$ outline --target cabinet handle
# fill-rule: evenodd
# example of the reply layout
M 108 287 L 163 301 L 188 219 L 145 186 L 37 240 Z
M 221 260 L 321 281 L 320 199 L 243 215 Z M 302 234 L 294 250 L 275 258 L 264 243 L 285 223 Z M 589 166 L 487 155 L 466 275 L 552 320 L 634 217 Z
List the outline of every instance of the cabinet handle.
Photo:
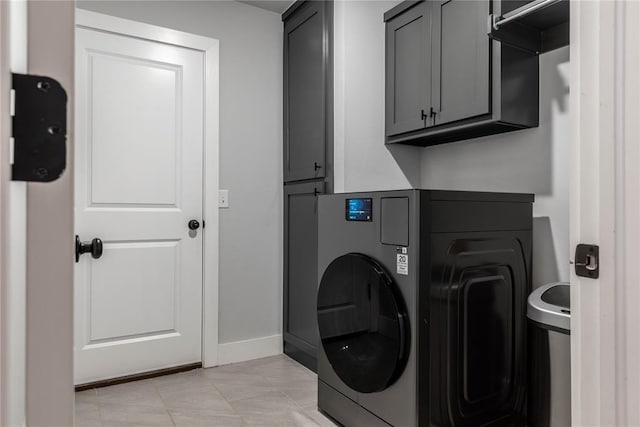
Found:
M 421 120 L 423 120 L 424 121 L 427 117 L 426 113 L 425 115 L 425 111 L 423 108 L 421 111 Z
M 430 113 L 429 117 L 435 118 L 433 117 L 435 117 L 437 113 L 436 112 L 433 108 L 432 106 L 430 109 Z
M 322 165 L 321 165 L 316 162 L 314 162 L 314 170 L 316 171 L 322 168 Z

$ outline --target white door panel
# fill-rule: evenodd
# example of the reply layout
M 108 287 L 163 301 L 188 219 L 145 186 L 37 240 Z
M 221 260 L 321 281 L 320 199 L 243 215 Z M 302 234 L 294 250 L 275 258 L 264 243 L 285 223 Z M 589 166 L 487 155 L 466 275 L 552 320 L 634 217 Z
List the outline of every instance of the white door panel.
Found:
M 201 361 L 202 285 L 202 228 L 193 233 L 186 227 L 190 219 L 202 220 L 202 184 L 204 61 L 203 52 L 135 38 L 79 28 L 76 32 L 77 139 L 76 146 L 76 232 L 84 242 L 99 237 L 104 243 L 103 257 L 93 260 L 89 254 L 82 255 L 76 267 L 75 384 Z
M 92 92 L 88 100 L 91 110 L 92 143 L 90 147 L 90 200 L 93 205 L 143 204 L 176 206 L 181 142 L 179 134 L 181 118 L 178 101 L 182 96 L 181 80 L 182 76 L 181 69 L 147 61 L 137 61 L 119 56 L 89 53 L 88 58 Z
M 98 262 L 90 264 L 87 286 L 91 300 L 88 302 L 91 312 L 88 318 L 91 322 L 87 342 L 114 341 L 133 336 L 152 336 L 170 332 L 175 332 L 179 329 L 176 321 L 180 308 L 175 306 L 179 300 L 179 287 L 174 284 L 180 283 L 178 266 L 180 262 L 179 241 L 170 242 L 140 242 L 110 243 L 105 246 L 103 258 Z M 109 308 L 118 307 L 117 317 Z M 139 308 L 149 306 L 144 311 Z

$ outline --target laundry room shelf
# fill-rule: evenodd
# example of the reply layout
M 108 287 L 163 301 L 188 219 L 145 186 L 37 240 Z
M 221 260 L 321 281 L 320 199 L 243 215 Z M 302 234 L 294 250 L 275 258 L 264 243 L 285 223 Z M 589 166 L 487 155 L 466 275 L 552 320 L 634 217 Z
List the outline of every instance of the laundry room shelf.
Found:
M 513 10 L 503 11 L 501 15 L 497 14 L 490 15 L 489 26 L 489 36 L 496 40 L 540 54 L 565 46 L 569 45 L 569 10 L 570 6 L 568 0 L 535 0 Z M 509 8 L 509 2 L 502 1 L 501 5 L 505 10 Z

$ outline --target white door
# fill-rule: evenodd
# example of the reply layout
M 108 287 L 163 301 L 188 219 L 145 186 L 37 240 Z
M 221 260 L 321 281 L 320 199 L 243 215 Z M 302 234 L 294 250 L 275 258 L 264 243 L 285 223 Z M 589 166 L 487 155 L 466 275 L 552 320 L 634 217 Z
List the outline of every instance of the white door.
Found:
M 201 361 L 203 250 L 202 226 L 194 232 L 187 227 L 190 220 L 202 222 L 204 65 L 204 52 L 141 39 L 78 27 L 76 34 L 76 82 L 75 215 L 76 232 L 83 242 L 98 238 L 103 241 L 103 255 L 96 260 L 89 254 L 82 255 L 76 266 L 75 293 L 75 383 L 78 384 Z

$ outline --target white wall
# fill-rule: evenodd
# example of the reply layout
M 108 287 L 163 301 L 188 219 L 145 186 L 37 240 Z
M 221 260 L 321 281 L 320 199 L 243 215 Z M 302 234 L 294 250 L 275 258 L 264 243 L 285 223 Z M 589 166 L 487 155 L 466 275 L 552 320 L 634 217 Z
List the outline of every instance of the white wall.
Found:
M 569 124 L 568 101 L 569 49 L 565 48 L 540 56 L 540 127 L 427 148 L 384 145 L 384 30 L 383 13 L 399 2 L 376 1 L 337 1 L 335 9 L 336 32 L 335 37 L 335 103 L 335 153 L 336 177 L 336 191 L 351 191 L 414 188 L 513 192 L 528 192 L 536 194 L 534 208 L 534 245 L 533 282 L 534 286 L 557 280 L 569 281 Z
M 226 343 L 281 334 L 282 314 L 282 211 L 283 207 L 282 190 L 282 24 L 280 15 L 233 1 L 80 1 L 80 8 L 214 38 L 220 40 L 220 188 L 229 189 L 230 209 L 220 209 L 220 343 Z

